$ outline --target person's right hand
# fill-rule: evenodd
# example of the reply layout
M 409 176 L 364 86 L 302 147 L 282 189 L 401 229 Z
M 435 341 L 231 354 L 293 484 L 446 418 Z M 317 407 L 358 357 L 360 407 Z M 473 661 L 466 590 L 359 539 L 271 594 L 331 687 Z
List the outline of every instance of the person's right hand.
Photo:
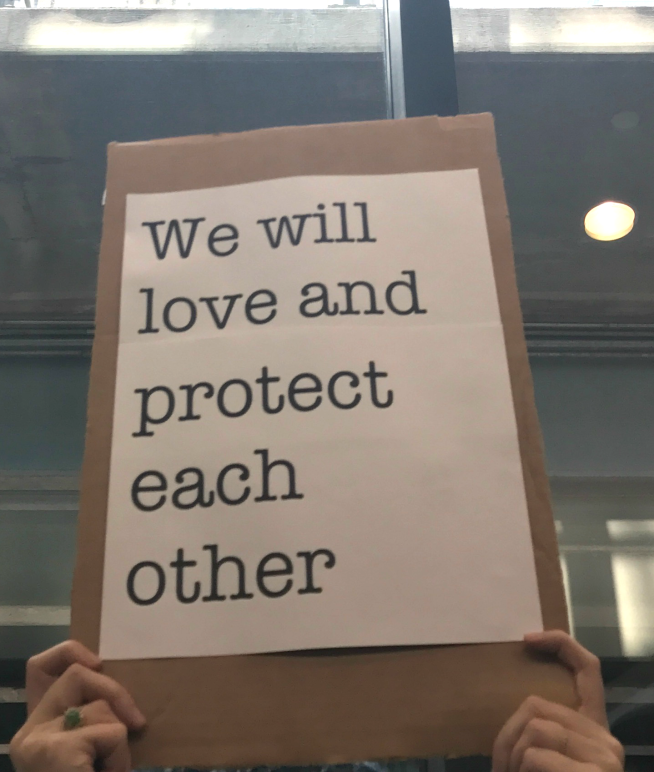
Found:
M 621 744 L 609 732 L 604 697 L 604 693 L 599 660 L 576 641 L 563 631 L 549 631 L 527 635 L 524 640 L 533 651 L 555 655 L 573 673 L 578 699 L 578 706 L 576 710 L 551 702 L 536 696 L 529 697 L 506 723 L 496 739 L 493 751 L 493 772 L 623 772 L 624 754 Z
M 145 719 L 126 690 L 108 677 L 76 663 L 69 666 L 64 673 L 53 683 L 10 743 L 10 755 L 16 772 L 93 772 L 99 761 L 104 772 L 129 772 L 132 766 L 127 741 L 128 733 L 145 727 Z M 79 708 L 83 723 L 77 728 L 64 730 L 64 713 L 71 707 Z

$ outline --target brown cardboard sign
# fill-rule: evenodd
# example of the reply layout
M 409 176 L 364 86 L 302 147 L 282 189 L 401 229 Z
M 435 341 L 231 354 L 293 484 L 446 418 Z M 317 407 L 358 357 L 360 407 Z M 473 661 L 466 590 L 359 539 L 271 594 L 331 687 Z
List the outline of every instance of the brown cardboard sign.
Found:
M 564 594 L 513 266 L 509 223 L 490 115 L 280 129 L 119 145 L 110 148 L 73 601 L 72 635 L 105 657 L 105 671 L 128 687 L 148 719 L 148 728 L 133 744 L 135 763 L 166 766 L 243 766 L 317 763 L 488 752 L 499 726 L 530 692 L 573 705 L 572 680 L 562 667 L 528 657 L 516 640 L 541 614 L 544 628 L 567 627 Z M 440 298 L 449 315 L 439 318 L 423 275 L 432 270 L 429 259 L 416 263 L 419 241 L 409 243 L 399 273 L 389 273 L 388 244 L 402 251 L 391 223 L 420 192 L 442 184 L 440 216 L 450 223 L 448 281 L 461 290 Z M 217 483 L 205 489 L 193 432 L 213 432 L 211 421 L 249 442 L 262 466 L 260 482 L 241 456 L 220 461 Z M 253 569 L 231 555 L 240 583 L 230 596 L 220 595 L 214 505 L 227 505 L 220 521 L 232 545 L 256 543 L 261 559 Z M 326 270 L 307 256 L 326 243 L 339 266 L 351 265 L 366 251 L 358 272 L 330 277 L 347 292 L 337 304 L 308 272 L 296 287 L 288 278 L 300 255 L 313 271 Z M 407 503 L 395 496 L 379 415 L 392 405 L 406 478 L 415 492 Z M 371 354 L 364 373 L 330 358 L 337 340 L 327 321 L 356 353 L 358 339 L 383 348 L 395 369 Z M 412 405 L 428 399 L 432 387 L 466 409 L 445 409 L 413 451 L 409 438 L 423 436 Z M 321 504 L 322 480 L 302 463 L 322 430 L 334 481 Z M 437 501 L 443 521 L 464 523 L 449 529 L 449 554 L 429 542 L 430 518 L 409 515 L 426 511 L 426 502 Z M 315 346 L 297 335 L 280 291 L 271 291 L 276 274 L 302 298 L 299 322 L 312 330 Z M 370 577 L 382 575 L 378 552 L 388 543 L 409 558 L 377 595 Z M 221 293 L 191 300 L 201 260 L 221 273 Z M 234 510 L 247 500 L 270 508 L 261 540 Z M 264 419 L 288 406 L 289 423 L 265 424 L 250 411 L 255 394 L 236 361 L 260 384 Z M 369 548 L 354 525 L 379 512 L 386 540 Z M 411 373 L 432 373 L 431 344 L 451 362 L 442 385 Z M 270 202 L 295 202 L 301 193 L 322 194 L 332 209 L 312 198 L 313 211 L 275 209 Z M 178 366 L 188 359 L 189 381 L 163 382 L 157 369 L 165 359 Z M 206 347 L 213 334 L 223 381 L 207 382 Z M 254 255 L 260 261 L 247 277 L 268 279 L 240 292 L 238 266 Z M 445 562 L 452 591 L 428 570 L 429 547 Z M 508 508 L 503 530 L 479 513 L 485 491 L 489 510 Z M 497 427 L 504 392 L 515 447 Z M 287 493 L 271 489 L 272 467 L 287 473 Z M 241 299 L 243 328 L 222 332 Z M 288 390 L 271 403 L 267 387 L 288 377 Z M 182 545 L 174 528 L 200 532 L 198 543 Z M 247 249 L 256 235 L 279 263 Z M 247 357 L 249 324 L 265 331 Z M 337 429 L 345 413 L 359 421 L 349 436 Z M 369 292 L 363 312 L 355 308 L 354 291 Z M 270 377 L 264 353 L 286 370 Z M 311 518 L 332 506 L 330 519 L 316 527 Z M 174 466 L 183 447 L 190 456 L 184 469 Z M 213 573 L 201 578 L 202 549 Z M 339 201 L 336 185 L 345 185 L 353 196 Z M 358 484 L 380 499 L 368 506 Z M 457 313 L 469 337 L 456 338 Z M 378 468 L 362 481 L 351 470 Z M 271 517 L 287 523 L 285 533 L 270 526 Z M 469 441 L 454 453 L 462 426 Z M 366 452 L 351 455 L 343 437 Z M 210 415 L 202 397 L 218 400 Z M 474 272 L 465 265 L 478 248 Z M 369 391 L 342 391 L 369 382 Z M 482 282 L 485 249 L 489 280 Z M 406 524 L 393 532 L 401 510 Z M 470 386 L 467 401 L 455 395 Z

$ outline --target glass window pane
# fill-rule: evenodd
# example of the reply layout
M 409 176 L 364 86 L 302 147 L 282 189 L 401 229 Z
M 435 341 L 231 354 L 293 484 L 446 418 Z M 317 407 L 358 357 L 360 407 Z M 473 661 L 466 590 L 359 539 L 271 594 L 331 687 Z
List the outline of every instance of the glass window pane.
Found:
M 0 207 L 0 314 L 5 318 L 92 319 L 107 144 L 195 134 L 238 131 L 264 127 L 376 119 L 388 116 L 383 7 L 379 4 L 297 3 L 295 9 L 253 2 L 251 9 L 231 9 L 170 3 L 153 7 L 131 3 L 78 3 L 47 4 L 34 10 L 5 9 L 0 17 Z
M 107 144 L 195 134 L 240 131 L 265 127 L 380 119 L 389 116 L 384 9 L 381 1 L 226 2 L 202 0 L 0 0 L 0 209 L 0 405 L 0 554 L 0 658 L 26 657 L 67 634 L 69 598 L 74 556 L 77 477 L 82 459 L 86 399 Z

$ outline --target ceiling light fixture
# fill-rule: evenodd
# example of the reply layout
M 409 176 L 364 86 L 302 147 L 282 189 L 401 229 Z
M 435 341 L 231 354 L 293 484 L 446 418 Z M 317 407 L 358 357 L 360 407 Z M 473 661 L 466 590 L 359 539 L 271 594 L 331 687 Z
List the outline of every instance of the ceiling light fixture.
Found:
M 587 235 L 596 240 L 605 241 L 617 240 L 624 237 L 633 230 L 635 219 L 635 210 L 627 204 L 611 201 L 607 201 L 591 209 L 584 218 L 584 227 Z

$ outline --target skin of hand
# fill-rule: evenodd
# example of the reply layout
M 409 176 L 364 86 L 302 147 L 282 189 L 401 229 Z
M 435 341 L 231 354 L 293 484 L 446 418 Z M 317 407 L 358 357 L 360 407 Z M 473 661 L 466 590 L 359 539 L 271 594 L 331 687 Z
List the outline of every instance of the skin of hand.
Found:
M 506 723 L 498 735 L 493 748 L 493 772 L 624 772 L 624 752 L 620 743 L 611 735 L 608 725 L 599 659 L 562 631 L 546 631 L 525 636 L 525 643 L 532 651 L 555 655 L 573 672 L 579 705 L 576 710 L 534 696 L 527 699 Z
M 72 665 L 77 663 L 91 670 L 98 671 L 101 666 L 101 659 L 80 643 L 72 640 L 68 640 L 33 657 L 28 660 L 26 670 L 26 694 L 28 715 L 30 715 L 48 690 L 54 683 Z
M 31 680 L 30 708 L 27 721 L 10 743 L 10 755 L 16 772 L 94 772 L 99 761 L 104 772 L 128 772 L 132 769 L 127 734 L 145 727 L 145 719 L 126 690 L 116 682 L 80 663 L 80 659 L 86 659 L 92 666 L 99 667 L 99 659 L 88 659 L 89 652 L 69 643 L 34 658 L 27 681 Z M 83 725 L 71 730 L 64 730 L 64 714 L 69 707 L 80 707 Z M 63 669 L 63 673 L 58 678 L 55 674 Z M 50 687 L 45 686 L 50 678 Z

